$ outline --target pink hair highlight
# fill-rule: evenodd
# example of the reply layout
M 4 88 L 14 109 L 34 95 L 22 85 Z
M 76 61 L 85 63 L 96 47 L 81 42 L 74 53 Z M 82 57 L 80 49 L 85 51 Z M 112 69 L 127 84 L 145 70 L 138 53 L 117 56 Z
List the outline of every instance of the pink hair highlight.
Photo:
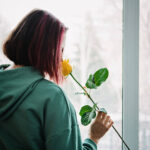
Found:
M 42 49 L 42 44 L 43 46 L 44 42 L 42 38 L 43 31 L 45 28 L 48 16 L 49 15 L 45 14 L 44 15 L 41 19 L 38 25 L 37 26 L 36 31 L 40 31 L 39 32 L 35 32 L 34 36 L 31 42 L 31 44 L 29 50 L 29 56 L 31 63 L 35 65 L 36 68 L 40 70 L 41 67 L 42 67 L 42 69 L 41 73 L 45 76 L 45 73 L 49 75 L 50 79 L 54 80 L 57 84 L 62 83 L 64 78 L 63 77 L 61 70 L 62 52 L 60 48 L 61 48 L 61 46 L 65 32 L 65 26 L 64 28 L 59 20 L 56 20 L 57 24 L 57 26 L 59 27 L 59 31 L 58 29 L 57 34 L 58 38 L 56 42 L 55 40 L 56 44 L 57 42 L 56 47 L 53 41 L 53 43 L 51 42 L 52 38 L 56 37 L 55 35 L 56 33 L 52 31 L 48 34 L 51 34 L 51 37 L 49 37 L 49 42 L 47 43 L 52 43 L 48 45 L 48 49 L 49 53 L 52 53 L 49 55 L 45 55 L 46 58 L 42 58 L 42 55 L 41 55 L 44 51 L 44 49 Z M 33 53 L 32 47 L 35 40 L 39 43 L 35 48 L 36 52 L 34 51 Z M 37 53 L 37 60 L 33 60 L 32 57 L 33 59 L 32 55 L 35 53 Z M 40 61 L 42 61 L 42 59 L 50 60 L 46 63 L 48 64 L 44 64 Z M 48 27 L 53 27 L 54 25 L 54 23 L 53 23 Z M 53 68 L 53 69 L 48 71 L 47 68 Z M 39 65 L 43 64 L 43 66 L 42 66 Z

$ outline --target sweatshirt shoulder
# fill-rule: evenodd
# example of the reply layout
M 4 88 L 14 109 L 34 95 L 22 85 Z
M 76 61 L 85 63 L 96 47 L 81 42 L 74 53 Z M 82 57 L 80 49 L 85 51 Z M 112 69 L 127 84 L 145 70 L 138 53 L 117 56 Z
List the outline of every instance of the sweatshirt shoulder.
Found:
M 34 91 L 33 94 L 34 99 L 36 99 L 36 105 L 38 105 L 38 109 L 40 107 L 44 108 L 45 113 L 46 111 L 51 114 L 55 114 L 56 116 L 56 109 L 57 111 L 57 117 L 59 118 L 63 116 L 63 113 L 65 113 L 70 116 L 67 117 L 71 118 L 71 121 L 73 125 L 78 124 L 76 117 L 76 113 L 75 109 L 73 105 L 66 94 L 61 87 L 60 87 L 54 83 L 45 79 L 43 79 L 38 85 Z M 67 115 L 64 115 L 64 119 L 66 116 Z
M 56 93 L 61 93 L 62 92 L 63 94 L 63 91 L 60 86 L 59 86 L 53 82 L 51 81 L 49 81 L 45 79 L 44 79 L 39 83 L 40 84 L 36 87 L 43 92 L 45 91 L 45 92 L 49 91 L 47 92 Z
M 53 82 L 45 79 L 43 79 L 38 85 L 36 88 L 36 92 L 39 93 L 40 93 L 44 96 L 48 96 L 52 97 L 57 95 L 57 96 L 61 95 L 59 96 L 65 96 L 65 94 L 63 90 L 62 90 L 60 86 L 57 85 Z

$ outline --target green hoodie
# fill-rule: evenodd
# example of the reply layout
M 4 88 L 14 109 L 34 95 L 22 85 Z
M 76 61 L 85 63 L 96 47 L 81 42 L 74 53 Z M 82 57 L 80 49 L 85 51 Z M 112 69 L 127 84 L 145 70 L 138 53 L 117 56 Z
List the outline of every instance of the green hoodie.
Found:
M 9 65 L 9 64 L 0 65 L 0 150 L 97 150 L 97 145 L 87 137 L 82 144 L 79 126 L 78 124 L 75 110 L 72 104 L 68 99 L 65 94 L 59 86 L 54 83 L 43 78 L 39 71 L 30 66 L 13 69 L 9 70 L 5 70 Z

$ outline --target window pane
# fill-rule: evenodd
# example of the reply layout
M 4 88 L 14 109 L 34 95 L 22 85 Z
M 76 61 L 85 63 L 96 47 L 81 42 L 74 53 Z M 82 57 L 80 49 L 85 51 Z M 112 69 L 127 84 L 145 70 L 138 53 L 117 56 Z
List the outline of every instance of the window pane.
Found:
M 150 63 L 150 24 L 150 1 L 148 0 L 142 0 L 140 4 L 140 45 L 140 75 L 139 73 L 140 77 L 140 100 L 140 129 L 139 134 L 140 146 L 140 150 L 149 150 L 150 146 L 150 105 L 150 71 L 149 67 Z
M 73 75 L 84 85 L 89 75 L 94 73 L 97 69 L 105 67 L 109 68 L 109 77 L 107 81 L 97 90 L 91 90 L 91 94 L 95 101 L 99 103 L 99 107 L 104 107 L 108 112 L 111 116 L 114 121 L 115 121 L 114 125 L 119 131 L 121 134 L 122 108 L 122 46 L 122 1 L 113 0 L 107 0 L 101 1 L 93 0 L 89 7 L 86 3 L 87 11 L 82 12 L 82 16 L 75 13 L 74 19 L 72 16 L 69 22 L 70 24 L 70 30 L 68 30 L 66 42 L 65 55 L 66 58 L 70 58 L 70 62 L 74 65 Z M 75 95 L 74 92 L 83 92 L 69 76 L 64 86 L 65 90 L 69 96 L 76 109 L 79 122 L 80 123 L 80 118 L 79 113 L 81 106 L 88 104 L 92 106 L 92 103 L 83 95 Z M 117 134 L 111 129 L 109 133 L 98 143 L 98 148 L 102 150 L 121 150 L 121 142 Z M 89 126 L 85 127 L 80 124 L 82 136 L 83 139 L 87 137 L 88 135 Z

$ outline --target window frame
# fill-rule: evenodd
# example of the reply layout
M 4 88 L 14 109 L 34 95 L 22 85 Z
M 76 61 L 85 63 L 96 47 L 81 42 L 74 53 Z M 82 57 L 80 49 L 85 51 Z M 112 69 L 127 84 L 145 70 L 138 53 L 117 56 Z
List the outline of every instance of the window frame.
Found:
M 130 148 L 132 150 L 138 150 L 139 148 L 139 0 L 123 0 L 123 38 L 122 59 L 122 109 L 122 134 L 124 139 Z M 125 146 L 121 145 L 123 150 L 127 150 Z

